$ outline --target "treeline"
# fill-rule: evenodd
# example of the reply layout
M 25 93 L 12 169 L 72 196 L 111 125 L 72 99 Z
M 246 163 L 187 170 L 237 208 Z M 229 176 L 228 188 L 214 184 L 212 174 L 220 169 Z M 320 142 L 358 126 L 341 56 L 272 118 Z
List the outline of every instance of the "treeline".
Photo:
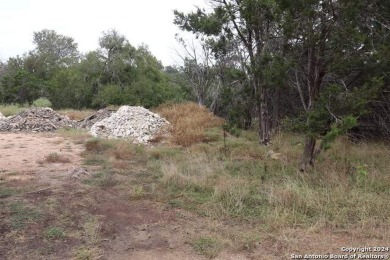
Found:
M 390 67 L 390 1 L 370 0 L 207 0 L 208 8 L 197 8 L 194 12 L 186 13 L 175 11 L 175 22 L 182 30 L 192 32 L 199 39 L 201 47 L 194 51 L 193 45 L 182 41 L 186 51 L 185 70 L 189 77 L 199 102 L 206 104 L 218 113 L 228 118 L 231 123 L 246 128 L 258 119 L 260 144 L 268 145 L 272 140 L 272 133 L 282 126 L 305 134 L 306 138 L 303 158 L 300 169 L 305 170 L 308 165 L 313 165 L 316 158 L 338 136 L 348 132 L 356 137 L 369 135 L 390 140 L 390 83 L 389 79 Z
M 33 38 L 35 48 L 24 55 L 11 58 L 5 63 L 0 64 L 0 102 L 4 104 L 16 103 L 21 104 L 30 104 L 38 98 L 43 97 L 49 99 L 55 108 L 98 108 L 110 105 L 119 105 L 123 104 L 140 105 L 146 107 L 153 107 L 167 101 L 177 101 L 184 100 L 188 94 L 185 89 L 171 80 L 169 74 L 164 72 L 163 66 L 150 52 L 146 46 L 133 47 L 125 37 L 114 30 L 103 33 L 99 40 L 99 46 L 97 50 L 82 54 L 77 50 L 77 44 L 73 38 L 58 34 L 52 30 L 43 30 L 34 33 Z

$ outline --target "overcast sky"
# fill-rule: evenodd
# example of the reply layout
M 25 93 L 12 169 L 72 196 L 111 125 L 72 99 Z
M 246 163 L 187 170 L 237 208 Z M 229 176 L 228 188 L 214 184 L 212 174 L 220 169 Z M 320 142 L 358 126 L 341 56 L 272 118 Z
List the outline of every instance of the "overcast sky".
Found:
M 177 46 L 174 34 L 180 32 L 173 23 L 173 10 L 187 11 L 194 10 L 194 6 L 204 6 L 204 0 L 56 0 L 0 0 L 0 60 L 5 61 L 10 57 L 23 54 L 34 48 L 32 42 L 33 32 L 48 29 L 54 30 L 59 34 L 70 36 L 78 43 L 79 51 L 84 52 L 95 50 L 98 46 L 98 40 L 102 32 L 111 29 L 115 29 L 126 37 L 132 45 L 137 46 L 143 43 L 147 44 L 153 54 L 166 65 L 175 64 L 178 58 L 173 49 Z

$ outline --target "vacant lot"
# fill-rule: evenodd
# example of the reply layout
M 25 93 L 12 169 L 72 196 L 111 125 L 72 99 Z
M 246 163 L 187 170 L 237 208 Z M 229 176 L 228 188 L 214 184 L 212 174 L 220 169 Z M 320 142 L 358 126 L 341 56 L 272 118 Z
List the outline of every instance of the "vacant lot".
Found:
M 261 147 L 256 144 L 254 132 L 243 132 L 241 137 L 227 136 L 224 144 L 220 128 L 208 129 L 206 141 L 185 148 L 170 144 L 145 147 L 133 145 L 125 141 L 113 141 L 91 138 L 85 132 L 65 131 L 54 134 L 0 134 L 0 175 L 0 259 L 272 259 L 291 259 L 290 254 L 343 254 L 340 247 L 389 246 L 390 182 L 388 159 L 390 149 L 380 144 L 353 144 L 341 139 L 334 148 L 323 156 L 315 170 L 304 174 L 297 172 L 295 163 L 301 150 L 300 136 L 278 135 L 272 147 Z M 270 153 L 271 148 L 279 153 L 280 158 L 274 160 Z

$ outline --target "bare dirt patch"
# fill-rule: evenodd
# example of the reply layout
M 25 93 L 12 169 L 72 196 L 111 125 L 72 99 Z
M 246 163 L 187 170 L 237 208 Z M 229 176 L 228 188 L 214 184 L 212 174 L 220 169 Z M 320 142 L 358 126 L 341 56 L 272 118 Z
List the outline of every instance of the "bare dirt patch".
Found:
M 0 133 L 0 170 L 2 177 L 6 180 L 17 180 L 21 181 L 32 180 L 37 180 L 47 182 L 54 182 L 58 179 L 64 178 L 68 172 L 72 167 L 79 167 L 82 163 L 82 158 L 80 155 L 84 148 L 81 144 L 75 144 L 73 140 L 51 134 L 46 134 L 6 133 Z M 52 155 L 59 155 L 64 161 L 59 160 L 58 162 L 54 161 L 52 163 L 46 159 L 54 156 Z

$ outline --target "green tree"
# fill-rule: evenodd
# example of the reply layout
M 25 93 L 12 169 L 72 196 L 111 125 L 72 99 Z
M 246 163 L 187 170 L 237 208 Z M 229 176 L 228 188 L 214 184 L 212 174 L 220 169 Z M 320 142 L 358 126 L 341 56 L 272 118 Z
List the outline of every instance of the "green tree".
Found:
M 1 83 L 0 87 L 1 91 L 1 95 L 0 93 L 2 103 L 30 103 L 37 98 L 42 94 L 41 89 L 44 88 L 44 82 L 33 74 L 24 68 L 24 58 L 18 56 L 15 58 L 11 58 L 7 61 L 7 65 L 3 69 L 3 74 L 1 78 Z
M 47 80 L 53 76 L 58 69 L 65 68 L 75 65 L 79 62 L 80 55 L 77 49 L 78 45 L 75 43 L 73 38 L 58 34 L 53 30 L 44 29 L 44 30 L 38 32 L 34 32 L 33 37 L 33 42 L 36 46 L 34 50 L 30 52 L 27 58 L 26 63 L 30 70 L 33 70 L 36 75 L 42 79 Z
M 92 102 L 92 85 L 85 81 L 82 71 L 79 66 L 72 66 L 74 67 L 66 68 L 60 70 L 55 74 L 49 82 L 49 91 L 48 95 L 50 100 L 53 104 L 53 108 L 71 108 L 80 109 L 90 107 Z
M 175 11 L 175 22 L 181 29 L 193 32 L 214 46 L 214 51 L 217 56 L 226 54 L 228 50 L 227 43 L 234 41 L 239 43 L 238 47 L 243 53 L 245 69 L 247 72 L 248 80 L 253 88 L 253 93 L 257 106 L 259 121 L 259 131 L 260 143 L 267 145 L 270 141 L 270 134 L 271 130 L 269 110 L 269 92 L 270 86 L 265 78 L 268 69 L 277 55 L 280 35 L 278 2 L 266 0 L 242 0 L 238 1 L 228 0 L 209 0 L 211 11 L 207 11 L 199 8 L 194 12 L 186 14 Z
M 316 158 L 322 150 L 327 148 L 330 142 L 356 125 L 358 118 L 363 111 L 367 102 L 373 99 L 378 89 L 382 84 L 381 80 L 364 75 L 367 59 L 372 59 L 366 54 L 372 51 L 371 43 L 372 37 L 369 32 L 373 24 L 365 20 L 371 16 L 363 7 L 369 4 L 366 0 L 356 1 L 343 1 L 302 0 L 298 1 L 283 1 L 284 14 L 283 19 L 283 26 L 284 34 L 289 38 L 290 54 L 295 62 L 291 75 L 294 86 L 298 91 L 304 111 L 301 118 L 302 128 L 306 135 L 303 157 L 301 163 L 301 170 L 305 171 L 308 165 L 313 165 Z

